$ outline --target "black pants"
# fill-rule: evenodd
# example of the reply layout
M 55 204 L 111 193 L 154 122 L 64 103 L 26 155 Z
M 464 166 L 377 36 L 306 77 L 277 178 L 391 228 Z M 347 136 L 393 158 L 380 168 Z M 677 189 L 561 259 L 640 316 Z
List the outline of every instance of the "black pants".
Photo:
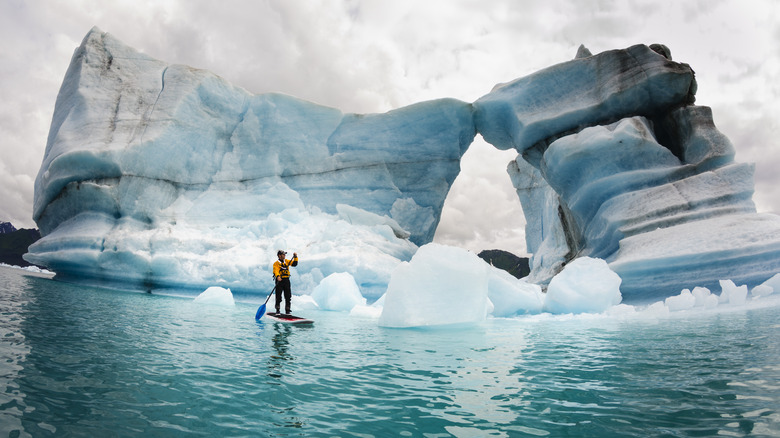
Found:
M 275 308 L 277 313 L 281 312 L 280 311 L 280 306 L 282 299 L 282 294 L 284 294 L 285 304 L 285 309 L 287 314 L 291 313 L 291 286 L 289 278 L 282 278 L 282 280 L 276 283 L 276 291 Z

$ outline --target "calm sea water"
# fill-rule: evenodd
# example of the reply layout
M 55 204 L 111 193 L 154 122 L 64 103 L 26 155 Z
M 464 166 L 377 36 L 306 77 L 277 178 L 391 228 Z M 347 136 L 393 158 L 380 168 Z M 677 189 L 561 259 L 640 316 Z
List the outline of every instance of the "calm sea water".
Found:
M 666 436 L 780 436 L 780 310 L 777 306 L 665 319 L 586 317 L 534 317 L 490 320 L 477 327 L 454 329 L 384 329 L 374 321 L 332 312 L 306 312 L 317 321 L 311 328 L 253 321 L 257 304 L 237 304 L 235 309 L 200 305 L 190 299 L 123 292 L 69 285 L 5 267 L 0 272 L 0 436 L 301 436 L 377 437 Z

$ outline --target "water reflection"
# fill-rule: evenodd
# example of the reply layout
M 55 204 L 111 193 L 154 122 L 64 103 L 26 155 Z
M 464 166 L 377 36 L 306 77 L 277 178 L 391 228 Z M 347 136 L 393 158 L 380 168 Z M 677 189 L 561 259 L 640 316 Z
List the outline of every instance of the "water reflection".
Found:
M 281 360 L 289 360 L 293 358 L 289 356 L 288 349 L 289 351 L 289 337 L 292 332 L 291 327 L 285 324 L 276 323 L 274 326 L 275 333 L 272 339 L 272 344 L 276 354 L 270 357 Z
M 266 394 L 267 399 L 272 401 L 276 415 L 280 419 L 275 424 L 280 427 L 298 429 L 304 427 L 305 421 L 298 413 L 298 405 L 288 398 L 289 394 L 287 386 L 281 379 L 295 375 L 293 362 L 295 358 L 291 353 L 291 342 L 294 338 L 294 328 L 287 324 L 279 323 L 272 323 L 268 325 L 273 328 L 273 335 L 271 339 L 272 350 L 268 362 L 268 376 L 274 379 L 280 379 L 275 384 L 273 380 L 269 382 L 277 388 Z
M 303 329 L 299 327 L 294 328 L 288 324 L 280 323 L 273 323 L 269 326 L 273 327 L 274 333 L 271 339 L 271 343 L 273 350 L 268 362 L 269 376 L 277 379 L 282 378 L 285 373 L 290 374 L 294 373 L 292 367 L 288 366 L 291 361 L 296 360 L 290 351 L 291 337 L 296 329 Z

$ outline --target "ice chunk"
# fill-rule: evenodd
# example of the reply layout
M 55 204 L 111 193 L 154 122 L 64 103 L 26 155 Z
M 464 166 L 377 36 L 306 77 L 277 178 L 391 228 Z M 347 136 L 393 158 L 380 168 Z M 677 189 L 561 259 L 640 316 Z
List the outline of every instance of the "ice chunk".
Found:
M 753 294 L 757 296 L 764 296 L 769 295 L 773 293 L 780 293 L 780 274 L 776 274 L 761 284 L 761 288 L 760 288 L 757 293 L 754 289 Z
M 691 291 L 686 289 L 682 291 L 680 295 L 669 297 L 665 299 L 664 303 L 668 307 L 670 311 L 674 311 L 685 310 L 693 308 L 696 306 L 697 301 Z
M 727 303 L 731 305 L 740 305 L 745 304 L 748 291 L 748 287 L 746 285 L 736 286 L 732 280 L 720 280 L 719 282 L 721 286 L 722 292 L 719 299 L 720 303 Z
M 702 287 L 695 287 L 692 292 L 692 294 L 695 298 L 696 301 L 695 304 L 696 307 L 702 307 L 706 309 L 714 308 L 719 304 L 719 300 L 717 296 L 713 295 L 709 289 Z
M 621 280 L 619 276 L 612 271 L 604 260 L 585 257 L 581 257 L 566 266 L 563 270 L 550 281 L 545 298 L 544 309 L 552 313 L 597 313 L 602 312 L 620 303 L 622 299 L 620 288 Z
M 507 272 L 503 270 L 491 267 L 490 271 L 488 289 L 488 296 L 494 307 L 491 314 L 498 317 L 506 317 L 521 314 L 536 314 L 541 313 L 544 299 L 540 285 L 528 283 L 522 279 L 517 279 Z
M 757 286 L 751 290 L 751 295 L 754 297 L 758 298 L 771 295 L 774 291 L 772 287 L 765 284 L 762 284 Z
M 316 302 L 320 309 L 338 311 L 350 311 L 356 306 L 366 306 L 366 299 L 362 296 L 353 276 L 348 273 L 344 272 L 342 273 L 334 273 L 323 279 L 321 283 L 315 287 L 311 294 L 312 299 Z
M 315 300 L 309 295 L 296 295 L 294 294 L 292 298 L 292 305 L 295 310 L 318 310 L 319 307 Z
M 195 303 L 223 306 L 234 306 L 235 302 L 230 289 L 218 287 L 210 287 L 197 296 L 194 300 Z
M 381 316 L 382 310 L 382 306 L 377 306 L 357 305 L 350 310 L 350 316 L 354 316 L 366 318 L 377 319 Z
M 436 244 L 429 244 L 420 248 L 411 261 L 402 263 L 393 271 L 385 298 L 384 307 L 379 320 L 379 325 L 386 327 L 412 327 L 478 323 L 486 318 L 488 306 L 488 265 L 474 254 L 463 249 Z

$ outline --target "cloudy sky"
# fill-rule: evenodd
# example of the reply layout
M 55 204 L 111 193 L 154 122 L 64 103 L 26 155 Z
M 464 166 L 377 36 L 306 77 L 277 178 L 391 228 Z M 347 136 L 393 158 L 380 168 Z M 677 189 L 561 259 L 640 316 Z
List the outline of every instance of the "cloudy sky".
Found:
M 580 43 L 595 53 L 640 43 L 666 43 L 676 61 L 689 63 L 696 72 L 698 84 L 697 104 L 712 107 L 717 127 L 735 143 L 738 162 L 756 162 L 756 204 L 759 211 L 780 213 L 780 125 L 780 2 L 743 0 L 636 1 L 524 0 L 402 0 L 384 1 L 330 0 L 224 0 L 84 1 L 0 0 L 0 221 L 10 221 L 18 227 L 36 227 L 32 219 L 33 183 L 42 159 L 56 96 L 73 51 L 93 25 L 157 59 L 209 70 L 254 93 L 281 92 L 349 112 L 382 112 L 426 100 L 451 97 L 470 102 L 489 92 L 493 86 L 573 58 Z M 503 248 L 522 255 L 525 251 L 522 212 L 505 170 L 514 153 L 494 150 L 478 137 L 464 158 L 461 173 L 449 194 L 436 240 L 472 250 Z

